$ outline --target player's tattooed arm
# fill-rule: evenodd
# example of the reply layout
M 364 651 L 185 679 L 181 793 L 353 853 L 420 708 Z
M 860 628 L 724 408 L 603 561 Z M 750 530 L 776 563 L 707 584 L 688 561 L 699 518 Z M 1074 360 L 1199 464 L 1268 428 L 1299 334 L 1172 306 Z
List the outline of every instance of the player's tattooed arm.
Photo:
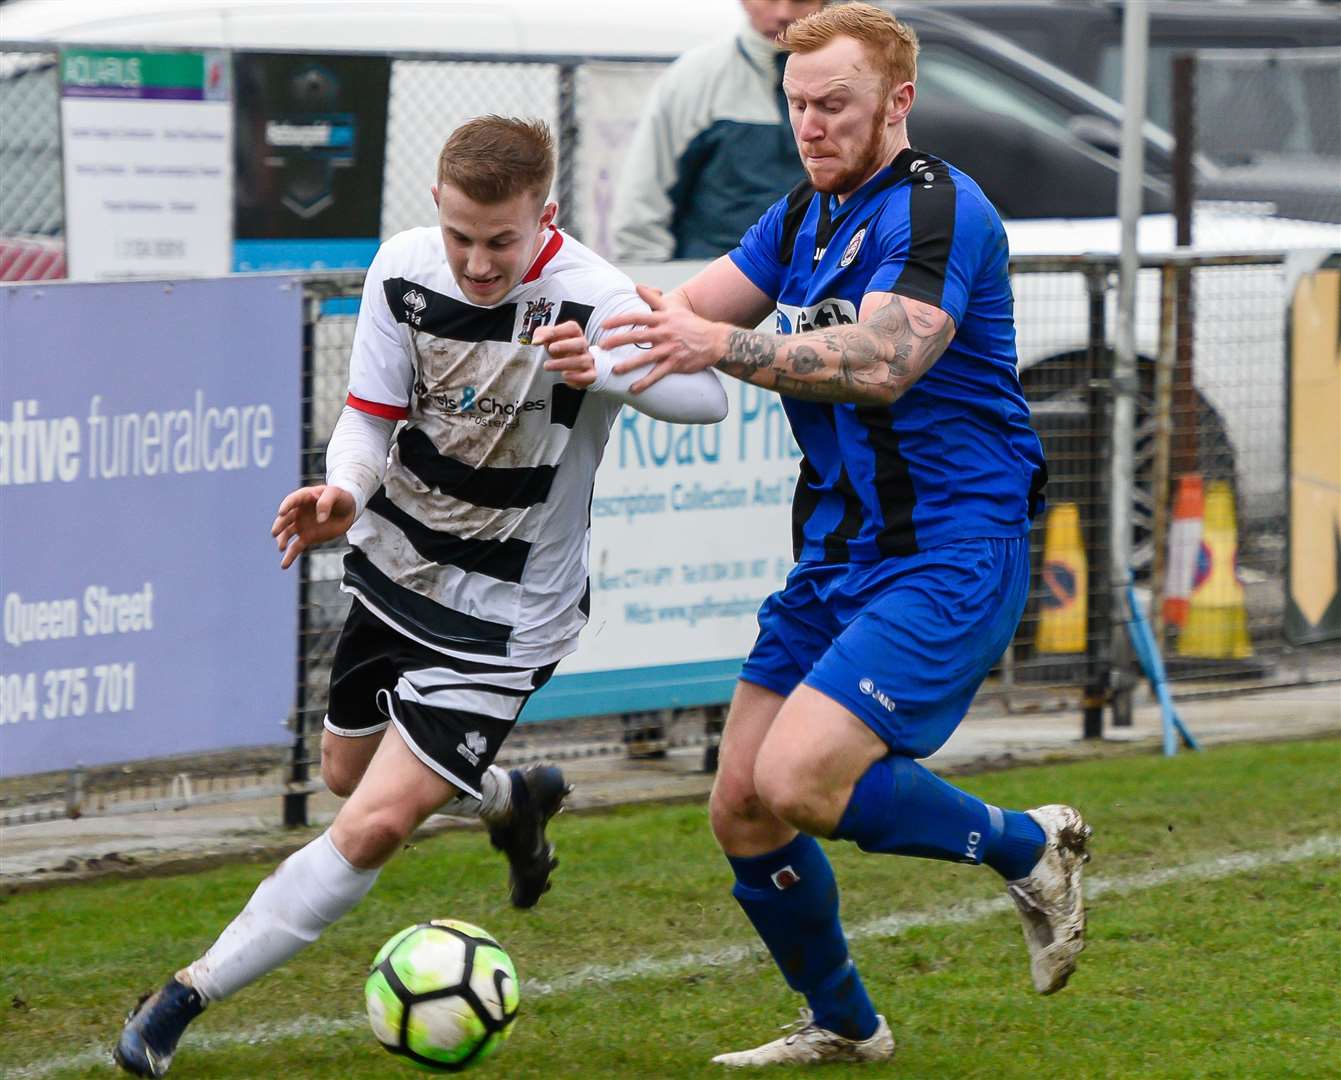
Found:
M 865 404 L 889 404 L 897 400 L 942 354 L 955 333 L 954 321 L 941 309 L 896 294 L 862 322 L 786 337 L 759 331 L 734 330 L 729 334 L 724 355 L 715 365 L 727 374 L 795 398 Z

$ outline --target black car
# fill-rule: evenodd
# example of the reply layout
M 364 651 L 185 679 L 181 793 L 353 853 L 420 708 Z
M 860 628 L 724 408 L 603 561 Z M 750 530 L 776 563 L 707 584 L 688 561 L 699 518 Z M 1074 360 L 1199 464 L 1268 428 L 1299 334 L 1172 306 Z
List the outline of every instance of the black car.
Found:
M 1172 62 L 1177 55 L 1198 50 L 1216 50 L 1200 61 L 1195 84 L 1195 146 L 1210 164 L 1200 185 L 1203 198 L 1271 201 L 1282 215 L 1341 222 L 1341 14 L 1336 6 L 1287 1 L 1227 3 L 1202 0 L 1154 0 L 1150 3 L 1147 81 L 1148 119 L 1165 130 L 1173 124 Z M 1123 4 L 1114 0 L 936 0 L 916 6 L 924 12 L 965 19 L 1004 37 L 1113 98 L 1121 99 Z M 1262 50 L 1293 50 L 1288 54 L 1267 54 Z M 912 6 L 904 4 L 899 14 L 910 15 Z
M 1121 113 L 1120 103 L 994 32 L 923 3 L 883 3 L 919 35 L 918 99 L 908 127 L 913 145 L 957 165 L 979 182 L 1004 218 L 1116 217 Z M 1147 214 L 1169 210 L 1173 139 L 1154 125 L 1146 125 L 1144 207 Z

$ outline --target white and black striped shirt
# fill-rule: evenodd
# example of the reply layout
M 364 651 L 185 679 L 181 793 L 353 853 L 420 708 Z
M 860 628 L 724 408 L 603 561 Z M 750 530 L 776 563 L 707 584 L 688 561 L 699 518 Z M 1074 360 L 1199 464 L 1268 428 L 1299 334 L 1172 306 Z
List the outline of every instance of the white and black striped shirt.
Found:
M 499 304 L 483 308 L 467 301 L 450 273 L 438 228 L 426 227 L 403 232 L 382 245 L 367 275 L 351 358 L 348 406 L 379 418 L 404 421 L 394 437 L 382 487 L 373 492 L 352 530 L 342 587 L 403 634 L 445 653 L 528 667 L 545 665 L 572 651 L 588 610 L 589 508 L 594 477 L 613 421 L 625 400 L 652 412 L 652 391 L 635 399 L 623 392 L 636 375 L 597 382 L 607 392 L 577 391 L 543 368 L 546 353 L 529 339 L 539 326 L 577 320 L 596 344 L 602 319 L 629 309 L 645 309 L 630 280 L 580 243 L 553 229 L 528 272 Z M 712 421 L 725 414 L 725 397 L 712 372 L 663 379 L 672 396 L 661 398 L 662 412 L 677 392 L 689 406 L 670 419 Z

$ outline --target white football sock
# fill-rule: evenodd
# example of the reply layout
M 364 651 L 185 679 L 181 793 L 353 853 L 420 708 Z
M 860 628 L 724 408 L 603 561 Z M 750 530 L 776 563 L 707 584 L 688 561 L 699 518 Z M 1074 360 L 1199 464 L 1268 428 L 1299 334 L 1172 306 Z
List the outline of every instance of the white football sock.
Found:
M 279 966 L 317 938 L 326 927 L 352 909 L 371 888 L 380 871 L 354 868 L 336 848 L 328 830 L 284 861 L 258 887 L 240 914 L 227 926 L 207 952 L 184 970 L 184 979 L 209 1002 L 222 1000 Z
M 483 798 L 479 799 L 469 795 L 462 795 L 451 800 L 440 809 L 441 813 L 455 816 L 470 817 L 478 816 L 487 821 L 506 820 L 511 810 L 511 779 L 507 771 L 495 765 L 491 765 L 481 778 L 480 788 Z

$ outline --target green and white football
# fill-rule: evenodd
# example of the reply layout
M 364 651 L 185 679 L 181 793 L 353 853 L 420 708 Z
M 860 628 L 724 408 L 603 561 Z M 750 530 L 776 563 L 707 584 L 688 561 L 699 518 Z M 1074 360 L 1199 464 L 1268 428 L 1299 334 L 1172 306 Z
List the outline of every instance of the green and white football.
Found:
M 429 1071 L 460 1071 L 491 1056 L 509 1036 L 519 1005 L 519 985 L 510 956 L 489 933 L 474 925 L 456 920 L 435 920 L 406 928 L 389 939 L 375 957 L 364 989 L 368 1015 L 375 1036 L 387 1050 Z

